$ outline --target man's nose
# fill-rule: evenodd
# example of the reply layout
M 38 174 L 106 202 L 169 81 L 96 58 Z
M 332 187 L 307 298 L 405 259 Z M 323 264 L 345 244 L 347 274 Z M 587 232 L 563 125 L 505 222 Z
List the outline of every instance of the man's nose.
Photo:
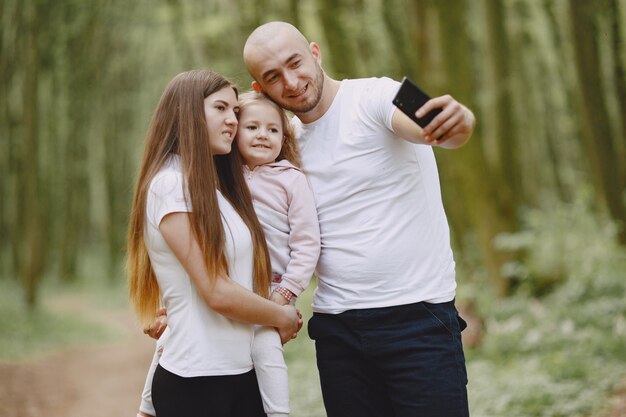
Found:
M 294 73 L 290 71 L 286 71 L 284 75 L 284 77 L 285 87 L 289 90 L 293 90 L 297 89 L 298 81 L 297 75 Z

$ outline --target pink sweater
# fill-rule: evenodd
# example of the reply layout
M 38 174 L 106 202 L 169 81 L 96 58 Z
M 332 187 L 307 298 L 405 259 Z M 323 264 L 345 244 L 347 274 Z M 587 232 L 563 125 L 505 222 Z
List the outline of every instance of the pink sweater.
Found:
M 264 231 L 269 251 L 274 274 L 282 275 L 281 285 L 298 296 L 306 289 L 316 266 L 320 252 L 320 231 L 314 198 L 308 182 L 303 172 L 286 160 L 259 166 L 251 171 L 244 165 L 244 174 L 252 195 L 254 207 Z

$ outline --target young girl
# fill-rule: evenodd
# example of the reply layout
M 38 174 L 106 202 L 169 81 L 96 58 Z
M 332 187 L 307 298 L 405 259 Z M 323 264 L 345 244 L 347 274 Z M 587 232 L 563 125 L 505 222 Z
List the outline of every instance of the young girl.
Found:
M 270 255 L 273 276 L 271 299 L 282 305 L 295 302 L 295 298 L 305 290 L 314 271 L 320 252 L 320 231 L 313 195 L 306 178 L 299 166 L 299 155 L 295 138 L 284 110 L 260 93 L 251 91 L 240 95 L 239 128 L 235 143 L 244 163 L 244 175 L 252 195 L 254 207 L 263 229 Z M 266 327 L 258 327 L 255 333 L 253 349 L 253 360 L 266 413 L 288 410 L 287 368 L 284 363 L 282 348 L 274 330 Z
M 241 94 L 239 101 L 239 127 L 235 142 L 237 146 L 232 153 L 240 155 L 244 162 L 243 171 L 253 199 L 254 207 L 263 229 L 270 255 L 272 270 L 272 300 L 281 305 L 294 303 L 296 298 L 308 285 L 318 259 L 320 248 L 320 234 L 313 196 L 305 176 L 299 168 L 299 156 L 295 139 L 286 114 L 282 109 L 263 95 L 253 92 Z M 252 356 L 265 411 L 268 416 L 284 416 L 289 414 L 287 372 L 280 338 L 273 328 L 256 326 L 252 348 Z M 150 372 L 144 389 L 140 411 L 146 415 L 154 415 L 150 402 Z M 167 337 L 165 333 L 157 342 L 158 346 L 169 345 L 163 341 Z M 152 366 L 158 362 L 159 346 Z
M 272 299 L 282 304 L 292 301 L 306 289 L 314 270 L 320 251 L 320 233 L 313 195 L 305 175 L 299 167 L 300 161 L 297 145 L 285 111 L 262 94 L 251 91 L 242 94 L 239 100 L 239 128 L 236 140 L 237 149 L 244 162 L 244 175 L 251 193 L 255 210 L 265 234 L 270 256 L 273 275 L 273 286 Z
M 263 409 L 252 361 L 253 323 L 279 328 L 281 340 L 287 341 L 301 325 L 296 309 L 291 305 L 280 306 L 252 292 L 267 296 L 271 273 L 265 241 L 243 178 L 238 154 L 229 155 L 237 126 L 237 93 L 234 87 L 220 75 L 207 71 L 191 71 L 177 75 L 167 86 L 154 113 L 146 139 L 144 155 L 134 198 L 129 231 L 128 258 L 130 298 L 142 322 L 150 323 L 161 301 L 168 311 L 169 337 L 153 376 L 151 397 L 158 417 L 211 415 L 223 417 L 264 416 Z

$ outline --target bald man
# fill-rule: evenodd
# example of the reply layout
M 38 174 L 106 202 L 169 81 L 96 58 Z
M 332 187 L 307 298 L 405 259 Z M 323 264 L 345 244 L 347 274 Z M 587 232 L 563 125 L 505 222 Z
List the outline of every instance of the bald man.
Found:
M 469 415 L 466 387 L 467 379 L 460 333 L 465 326 L 455 307 L 455 265 L 449 239 L 449 230 L 441 199 L 438 175 L 432 147 L 458 148 L 469 140 L 475 125 L 473 113 L 449 95 L 433 98 L 417 111 L 416 116 L 421 117 L 439 107 L 442 112 L 423 129 L 392 105 L 392 100 L 400 84 L 388 78 L 349 79 L 340 81 L 330 78 L 321 67 L 322 57 L 319 45 L 307 40 L 298 29 L 284 22 L 272 22 L 259 27 L 249 36 L 244 49 L 244 60 L 254 80 L 253 87 L 296 115 L 293 120 L 302 155 L 302 163 L 315 195 L 321 231 L 322 249 L 317 269 L 318 283 L 313 302 L 314 315 L 308 324 L 309 335 L 314 340 L 325 407 L 329 417 L 460 417 Z

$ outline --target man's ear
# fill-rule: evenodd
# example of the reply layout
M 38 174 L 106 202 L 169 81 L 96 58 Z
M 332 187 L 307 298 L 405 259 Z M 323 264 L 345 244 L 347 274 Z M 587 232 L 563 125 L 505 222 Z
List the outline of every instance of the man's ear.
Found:
M 316 59 L 321 66 L 322 59 L 321 52 L 318 44 L 314 42 L 309 43 L 309 48 L 311 53 Z
M 263 93 L 265 92 L 261 85 L 256 81 L 253 81 L 251 84 L 253 90 L 259 93 Z

